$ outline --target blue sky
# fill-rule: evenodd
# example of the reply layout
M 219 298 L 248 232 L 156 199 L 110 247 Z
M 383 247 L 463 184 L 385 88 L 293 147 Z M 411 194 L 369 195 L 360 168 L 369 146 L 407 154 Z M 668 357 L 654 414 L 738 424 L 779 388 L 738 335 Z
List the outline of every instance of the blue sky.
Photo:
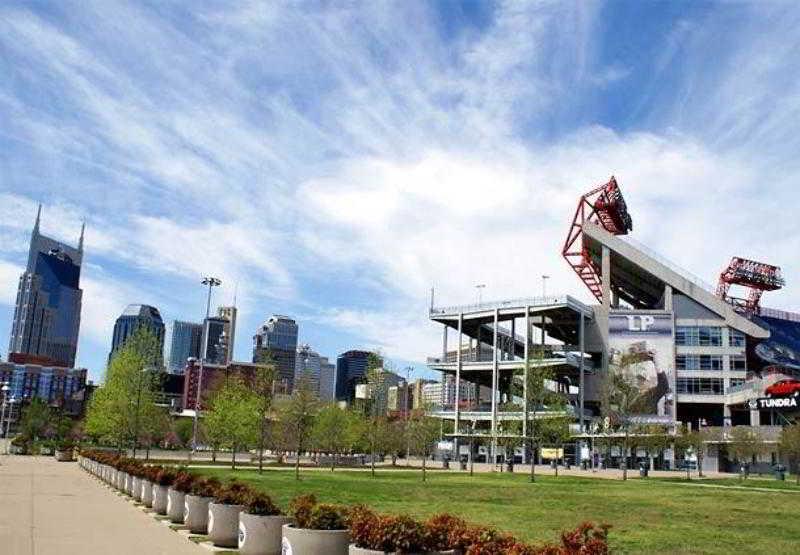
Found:
M 225 282 L 214 301 L 229 303 L 237 287 L 240 312 L 235 355 L 248 360 L 253 332 L 272 312 L 291 314 L 301 325 L 301 339 L 330 357 L 352 347 L 379 347 L 400 365 L 424 359 L 440 350 L 440 331 L 426 320 L 430 287 L 443 304 L 473 301 L 476 283 L 486 283 L 485 298 L 538 294 L 541 274 L 553 276 L 547 289 L 589 298 L 558 253 L 578 196 L 613 173 L 619 178 L 634 218 L 634 237 L 711 282 L 733 254 L 783 265 L 789 286 L 766 297 L 764 304 L 800 310 L 798 207 L 800 96 L 800 9 L 795 2 L 279 2 L 3 2 L 0 15 L 0 338 L 8 339 L 13 299 L 38 201 L 44 203 L 43 232 L 75 242 L 82 220 L 87 219 L 84 307 L 78 361 L 99 378 L 109 349 L 114 318 L 132 301 L 157 305 L 165 319 L 199 319 L 205 307 L 199 276 L 213 273 Z

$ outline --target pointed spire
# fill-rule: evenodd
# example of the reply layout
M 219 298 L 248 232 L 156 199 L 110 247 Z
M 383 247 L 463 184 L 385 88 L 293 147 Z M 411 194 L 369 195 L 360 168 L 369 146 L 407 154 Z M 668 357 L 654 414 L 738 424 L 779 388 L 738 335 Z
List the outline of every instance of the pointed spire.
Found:
M 38 235 L 39 232 L 41 215 L 42 205 L 40 202 L 38 205 L 36 220 L 35 223 L 33 230 L 33 235 Z
M 86 226 L 85 221 L 82 224 L 80 236 L 78 246 L 78 250 L 82 252 L 83 250 L 85 227 Z

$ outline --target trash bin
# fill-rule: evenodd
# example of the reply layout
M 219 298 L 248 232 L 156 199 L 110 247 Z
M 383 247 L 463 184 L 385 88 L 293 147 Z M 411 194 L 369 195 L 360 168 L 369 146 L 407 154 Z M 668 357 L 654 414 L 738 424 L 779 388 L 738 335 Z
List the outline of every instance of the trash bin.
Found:
M 512 459 L 510 459 L 506 461 L 506 471 L 510 473 L 513 473 L 514 471 L 514 464 Z
M 449 469 L 450 467 L 450 461 L 449 457 L 444 457 L 443 460 L 443 468 L 445 469 Z
M 639 465 L 639 471 L 640 477 L 647 478 L 649 473 L 649 469 L 645 462 L 641 462 Z
M 581 461 L 581 469 L 585 471 L 588 470 L 589 465 L 589 461 L 585 459 Z
M 778 464 L 773 467 L 774 475 L 776 480 L 783 481 L 785 481 L 786 466 Z
M 557 470 L 557 461 L 556 459 L 552 459 L 550 463 L 551 468 L 555 470 L 556 468 Z
M 460 469 L 463 470 L 467 470 L 468 458 L 469 457 L 463 456 L 460 459 Z

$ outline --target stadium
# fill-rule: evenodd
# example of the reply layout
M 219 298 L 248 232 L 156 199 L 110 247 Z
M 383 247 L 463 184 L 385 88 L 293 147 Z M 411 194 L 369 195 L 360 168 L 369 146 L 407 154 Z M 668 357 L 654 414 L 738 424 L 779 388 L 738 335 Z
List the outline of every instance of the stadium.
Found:
M 496 462 L 505 460 L 505 450 L 497 444 L 505 435 L 503 422 L 521 420 L 521 437 L 529 438 L 527 427 L 533 409 L 537 419 L 553 415 L 547 406 L 532 407 L 522 390 L 532 367 L 547 366 L 554 372 L 551 387 L 563 393 L 573 420 L 573 441 L 566 458 L 592 465 L 595 439 L 614 434 L 601 412 L 602 383 L 605 373 L 618 371 L 623 363 L 634 373 L 642 401 L 629 419 L 639 425 L 661 426 L 673 435 L 683 426 L 709 431 L 702 469 L 712 471 L 734 471 L 738 469 L 727 448 L 734 427 L 746 426 L 757 434 L 768 448 L 753 464 L 767 466 L 779 461 L 776 445 L 781 427 L 797 419 L 800 370 L 800 315 L 762 306 L 762 295 L 785 286 L 779 266 L 734 257 L 720 275 L 717 286 L 711 286 L 630 238 L 634 222 L 615 177 L 580 197 L 567 233 L 561 254 L 597 302 L 589 305 L 569 295 L 509 299 L 458 306 L 430 306 L 429 318 L 442 326 L 442 354 L 428 359 L 428 366 L 456 384 L 456 402 L 439 410 L 458 456 L 469 454 Z M 656 468 L 673 468 L 698 460 L 669 447 L 653 463 Z M 607 452 L 605 465 L 620 465 L 621 452 Z M 645 454 L 634 451 L 625 463 L 633 465 Z M 516 460 L 527 461 L 530 450 L 517 449 Z M 480 451 L 471 446 L 478 435 L 486 440 Z M 460 390 L 481 392 L 468 398 Z

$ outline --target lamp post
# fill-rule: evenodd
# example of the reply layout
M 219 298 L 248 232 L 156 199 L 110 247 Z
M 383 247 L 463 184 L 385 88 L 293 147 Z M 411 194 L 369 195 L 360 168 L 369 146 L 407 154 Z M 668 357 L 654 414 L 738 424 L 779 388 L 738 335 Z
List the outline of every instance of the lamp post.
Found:
M 6 410 L 8 392 L 10 388 L 7 382 L 3 382 L 0 388 L 2 392 L 3 397 L 2 406 L 0 409 L 0 435 L 3 439 L 7 439 L 4 433 L 5 412 Z
M 542 282 L 542 292 L 543 302 L 545 298 L 546 300 L 546 284 L 547 280 L 551 277 L 548 275 L 543 275 L 541 276 Z
M 406 445 L 406 466 L 409 466 L 410 452 L 409 416 L 410 406 L 409 408 L 410 387 L 411 389 L 410 381 L 410 377 L 413 372 L 414 368 L 410 366 L 405 368 L 407 378 L 405 388 L 405 423 Z
M 196 451 L 197 445 L 198 423 L 199 412 L 201 405 L 200 400 L 204 370 L 204 364 L 207 353 L 207 341 L 208 325 L 207 321 L 210 314 L 210 307 L 212 291 L 213 287 L 221 285 L 221 280 L 211 276 L 205 276 L 200 283 L 208 287 L 206 314 L 203 323 L 203 329 L 199 373 L 196 392 L 195 403 L 195 410 L 193 424 L 192 452 Z
M 17 402 L 16 398 L 12 396 L 8 401 L 9 407 L 9 412 L 5 422 L 5 432 L 4 436 L 7 440 L 9 434 L 10 428 L 10 423 L 13 417 L 13 405 Z M 6 441 L 5 451 L 7 455 L 9 451 L 10 442 Z

